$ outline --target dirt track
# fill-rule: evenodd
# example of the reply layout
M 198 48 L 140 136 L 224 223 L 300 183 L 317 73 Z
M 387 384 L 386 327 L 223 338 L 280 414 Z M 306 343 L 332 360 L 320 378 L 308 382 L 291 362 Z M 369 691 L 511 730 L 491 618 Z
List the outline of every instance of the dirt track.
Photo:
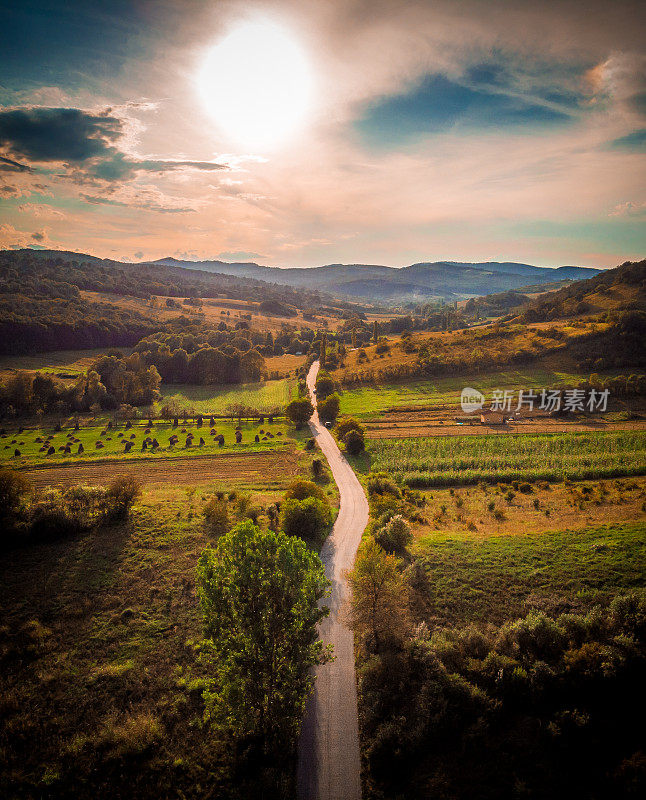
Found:
M 206 483 L 214 480 L 241 479 L 261 483 L 278 482 L 297 474 L 297 454 L 293 451 L 282 450 L 275 452 L 224 455 L 120 462 L 100 462 L 54 467 L 36 468 L 22 472 L 35 489 L 49 486 L 68 486 L 76 484 L 108 484 L 115 476 L 134 475 L 145 484 L 170 483 L 180 485 Z
M 357 548 L 368 520 L 368 504 L 362 486 L 328 430 L 320 423 L 316 412 L 310 423 L 313 434 L 327 459 L 340 492 L 340 510 L 332 532 L 322 548 L 321 555 L 327 576 L 331 583 L 331 596 L 325 601 L 331 613 L 318 628 L 323 643 L 333 643 L 335 660 L 316 669 L 314 690 L 309 699 L 299 743 L 298 766 L 298 797 L 302 800 L 360 800 L 361 795 L 356 683 L 352 632 L 342 623 L 340 613 L 349 592 L 344 574 L 353 564 Z M 311 394 L 320 362 L 315 362 L 306 379 Z

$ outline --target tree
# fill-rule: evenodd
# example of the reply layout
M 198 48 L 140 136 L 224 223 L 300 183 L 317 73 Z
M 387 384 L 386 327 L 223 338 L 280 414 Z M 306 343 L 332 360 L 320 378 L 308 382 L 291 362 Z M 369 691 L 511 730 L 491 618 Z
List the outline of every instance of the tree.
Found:
M 234 735 L 257 737 L 264 755 L 292 752 L 311 685 L 310 668 L 327 660 L 328 655 L 317 635 L 316 624 L 328 614 L 328 609 L 317 605 L 329 587 L 320 559 L 299 539 L 271 531 L 262 531 L 249 520 L 239 524 L 221 538 L 216 548 L 207 548 L 200 557 L 197 570 L 198 595 L 204 616 L 203 660 L 213 669 L 213 678 L 204 692 L 207 718 L 232 731 Z
M 361 545 L 353 569 L 348 574 L 348 581 L 351 589 L 350 612 L 350 622 L 352 627 L 366 642 L 368 648 L 380 653 L 382 646 L 399 644 L 406 634 L 407 626 L 405 611 L 405 586 L 396 556 L 387 554 L 375 540 L 370 538 Z
M 335 431 L 340 441 L 343 441 L 346 434 L 351 430 L 356 430 L 363 435 L 364 433 L 364 429 L 360 422 L 356 418 L 350 417 L 344 417 L 336 424 Z
M 281 530 L 290 536 L 300 538 L 316 546 L 322 545 L 324 539 L 331 521 L 331 514 L 328 502 L 314 497 L 308 497 L 302 500 L 288 499 L 282 505 L 280 521 Z
M 344 442 L 346 451 L 351 455 L 357 456 L 365 450 L 365 442 L 363 434 L 355 429 L 351 429 L 345 436 L 343 440 Z
M 340 410 L 340 398 L 337 393 L 333 393 L 324 400 L 320 401 L 317 405 L 320 419 L 324 421 L 335 422 Z
M 319 403 L 336 390 L 336 385 L 333 378 L 327 371 L 321 370 L 318 374 L 315 385 L 317 398 Z
M 375 534 L 376 541 L 388 552 L 394 552 L 403 551 L 412 541 L 412 534 L 410 526 L 406 521 L 403 516 L 398 514 L 393 517 L 380 529 Z
M 10 525 L 17 516 L 21 506 L 23 497 L 29 488 L 29 484 L 22 474 L 6 467 L 0 467 L 0 522 L 4 525 Z
M 327 339 L 326 334 L 322 334 L 321 339 L 319 361 L 320 359 L 320 367 L 323 368 L 326 366 L 326 353 Z
M 290 402 L 285 409 L 285 414 L 295 426 L 297 430 L 302 429 L 314 412 L 314 408 L 310 400 L 306 398 L 299 398 Z

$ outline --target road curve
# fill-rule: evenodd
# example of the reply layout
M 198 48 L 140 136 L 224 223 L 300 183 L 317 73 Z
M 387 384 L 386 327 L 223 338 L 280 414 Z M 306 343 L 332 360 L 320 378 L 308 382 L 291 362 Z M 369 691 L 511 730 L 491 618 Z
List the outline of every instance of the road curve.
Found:
M 327 577 L 331 582 L 331 595 L 326 601 L 331 614 L 318 626 L 323 643 L 334 645 L 334 662 L 316 668 L 314 690 L 308 702 L 299 743 L 297 788 L 299 800 L 360 800 L 361 795 L 357 700 L 352 632 L 341 622 L 339 616 L 349 590 L 343 573 L 352 567 L 357 549 L 368 520 L 368 504 L 364 491 L 353 470 L 339 449 L 330 432 L 321 424 L 316 411 L 309 424 L 316 441 L 327 459 L 340 492 L 340 510 L 332 532 L 322 548 L 321 555 Z M 313 391 L 319 364 L 318 360 L 312 366 L 307 377 L 307 383 L 314 406 L 316 401 Z

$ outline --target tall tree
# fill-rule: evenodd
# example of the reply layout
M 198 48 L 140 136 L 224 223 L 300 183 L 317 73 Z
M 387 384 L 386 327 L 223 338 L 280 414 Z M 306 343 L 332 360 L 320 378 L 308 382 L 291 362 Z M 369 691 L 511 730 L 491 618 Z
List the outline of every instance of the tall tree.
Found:
M 318 606 L 329 586 L 320 559 L 302 540 L 280 532 L 262 531 L 249 520 L 237 525 L 220 539 L 215 549 L 207 548 L 200 557 L 197 570 L 198 595 L 204 615 L 204 658 L 213 670 L 213 679 L 204 693 L 208 718 L 239 736 L 251 736 L 260 741 L 264 755 L 292 752 L 311 685 L 310 668 L 327 660 L 330 656 L 317 635 L 316 624 L 328 614 L 328 608 Z
M 398 557 L 385 553 L 383 548 L 373 539 L 369 538 L 362 545 L 357 556 L 353 570 L 348 573 L 348 581 L 351 589 L 350 618 L 352 627 L 363 639 L 369 649 L 379 653 L 384 646 L 400 643 L 406 634 L 407 624 L 405 609 L 405 588 Z
M 325 368 L 326 364 L 326 357 L 327 337 L 324 332 L 321 337 L 320 354 L 319 359 L 321 368 Z

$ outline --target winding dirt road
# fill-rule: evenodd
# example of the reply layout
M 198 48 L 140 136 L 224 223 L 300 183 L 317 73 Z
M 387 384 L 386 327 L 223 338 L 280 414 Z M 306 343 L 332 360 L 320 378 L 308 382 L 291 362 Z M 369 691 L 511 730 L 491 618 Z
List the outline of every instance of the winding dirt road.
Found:
M 360 800 L 361 796 L 357 701 L 352 632 L 340 621 L 340 612 L 349 591 L 343 573 L 352 567 L 357 549 L 368 520 L 368 504 L 364 491 L 353 470 L 340 451 L 332 435 L 320 422 L 316 411 L 310 422 L 310 427 L 317 442 L 328 461 L 340 493 L 340 510 L 332 532 L 322 548 L 321 555 L 327 576 L 331 583 L 331 595 L 326 601 L 331 614 L 318 626 L 322 642 L 334 644 L 335 661 L 315 669 L 314 691 L 309 699 L 299 744 L 298 763 L 298 797 L 302 800 Z M 307 378 L 307 384 L 315 406 L 314 386 L 319 367 L 318 361 L 313 364 Z

